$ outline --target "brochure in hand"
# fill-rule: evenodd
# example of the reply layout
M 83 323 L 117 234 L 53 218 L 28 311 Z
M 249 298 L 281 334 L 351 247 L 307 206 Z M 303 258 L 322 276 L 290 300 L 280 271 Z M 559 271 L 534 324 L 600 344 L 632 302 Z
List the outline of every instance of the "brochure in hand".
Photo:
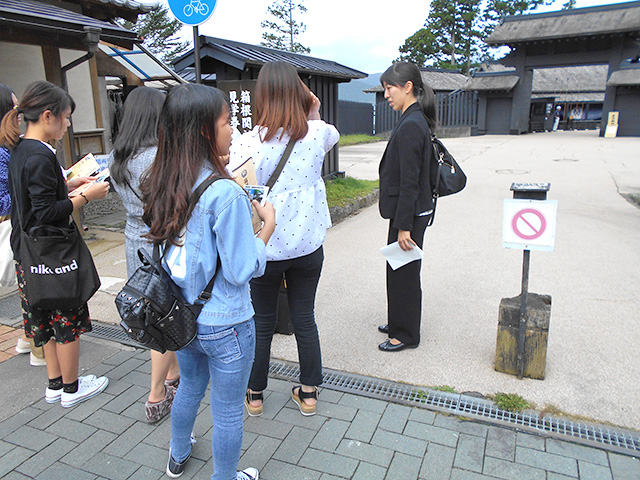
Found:
M 232 171 L 232 175 L 234 179 L 239 185 L 245 189 L 251 200 L 258 200 L 262 206 L 264 204 L 269 191 L 268 187 L 257 185 L 257 179 L 252 156 L 243 163 Z M 254 232 L 255 233 L 259 232 L 262 227 L 262 222 L 255 209 L 252 205 L 252 221 Z
M 93 177 L 92 181 L 84 184 L 70 192 L 68 196 L 72 197 L 76 196 L 85 191 L 94 183 L 105 181 L 110 175 L 109 168 L 102 168 L 93 155 L 94 154 L 89 153 L 67 170 L 66 169 L 67 180 L 70 180 L 76 177 Z

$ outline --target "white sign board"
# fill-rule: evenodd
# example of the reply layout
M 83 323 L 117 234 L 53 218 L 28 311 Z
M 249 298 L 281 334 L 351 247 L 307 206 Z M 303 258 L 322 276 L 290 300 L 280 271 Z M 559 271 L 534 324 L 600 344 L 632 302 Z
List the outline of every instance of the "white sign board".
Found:
M 531 250 L 553 251 L 555 246 L 557 210 L 558 202 L 554 200 L 545 200 L 508 199 L 504 200 L 503 218 L 503 231 L 502 244 L 504 248 Z

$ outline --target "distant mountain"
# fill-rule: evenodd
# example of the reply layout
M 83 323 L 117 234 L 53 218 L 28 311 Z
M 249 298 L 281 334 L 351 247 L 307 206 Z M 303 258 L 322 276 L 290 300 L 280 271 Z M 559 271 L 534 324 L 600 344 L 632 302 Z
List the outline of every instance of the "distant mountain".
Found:
M 379 80 L 381 73 L 369 74 L 368 78 L 352 80 L 347 83 L 343 83 L 339 84 L 339 93 L 338 91 L 339 100 L 343 100 L 357 102 L 368 103 L 375 104 L 375 94 L 371 93 L 364 93 L 363 90 L 379 85 Z

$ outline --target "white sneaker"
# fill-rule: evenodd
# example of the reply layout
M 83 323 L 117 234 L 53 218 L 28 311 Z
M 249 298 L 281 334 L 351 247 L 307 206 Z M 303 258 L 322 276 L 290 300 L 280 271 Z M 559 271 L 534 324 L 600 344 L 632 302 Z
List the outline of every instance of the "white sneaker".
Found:
M 71 407 L 91 398 L 105 390 L 108 385 L 109 381 L 107 377 L 101 377 L 95 378 L 81 381 L 79 379 L 78 390 L 76 393 L 67 393 L 63 391 L 61 397 L 61 405 L 65 408 Z
M 46 359 L 44 358 L 39 358 L 36 356 L 31 352 L 30 355 L 30 365 L 33 366 L 46 366 Z
M 45 401 L 48 403 L 55 403 L 60 400 L 64 389 L 53 390 L 47 387 L 45 391 Z M 92 381 L 96 379 L 96 375 L 88 375 L 86 376 L 78 377 L 79 386 L 81 382 L 85 382 Z
M 23 338 L 18 338 L 15 350 L 18 354 L 23 354 L 30 353 L 31 351 L 30 344 L 29 342 L 22 339 Z
M 236 479 L 237 480 L 258 480 L 259 476 L 259 472 L 256 468 L 250 467 L 243 470 L 244 471 L 237 472 Z

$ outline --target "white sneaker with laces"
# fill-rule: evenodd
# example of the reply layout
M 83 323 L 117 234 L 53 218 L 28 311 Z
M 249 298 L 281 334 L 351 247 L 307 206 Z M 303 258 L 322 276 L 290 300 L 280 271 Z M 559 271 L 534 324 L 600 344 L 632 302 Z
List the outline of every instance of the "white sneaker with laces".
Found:
M 44 358 L 39 358 L 36 356 L 31 352 L 30 355 L 30 365 L 33 366 L 46 366 L 46 359 Z
M 53 390 L 47 387 L 45 391 L 45 401 L 48 403 L 55 403 L 60 401 L 63 392 L 62 388 L 58 390 Z M 78 377 L 79 385 L 84 382 L 92 381 L 96 379 L 96 375 L 89 375 L 85 376 Z
M 30 353 L 31 351 L 30 344 L 29 342 L 22 339 L 23 338 L 18 338 L 15 350 L 18 354 L 23 354 Z
M 258 480 L 259 476 L 259 472 L 256 468 L 250 467 L 238 472 L 237 471 L 236 480 Z
M 109 381 L 107 377 L 100 377 L 87 380 L 79 381 L 77 393 L 67 393 L 63 391 L 61 397 L 61 405 L 65 408 L 71 407 L 91 398 L 105 390 L 108 385 Z

